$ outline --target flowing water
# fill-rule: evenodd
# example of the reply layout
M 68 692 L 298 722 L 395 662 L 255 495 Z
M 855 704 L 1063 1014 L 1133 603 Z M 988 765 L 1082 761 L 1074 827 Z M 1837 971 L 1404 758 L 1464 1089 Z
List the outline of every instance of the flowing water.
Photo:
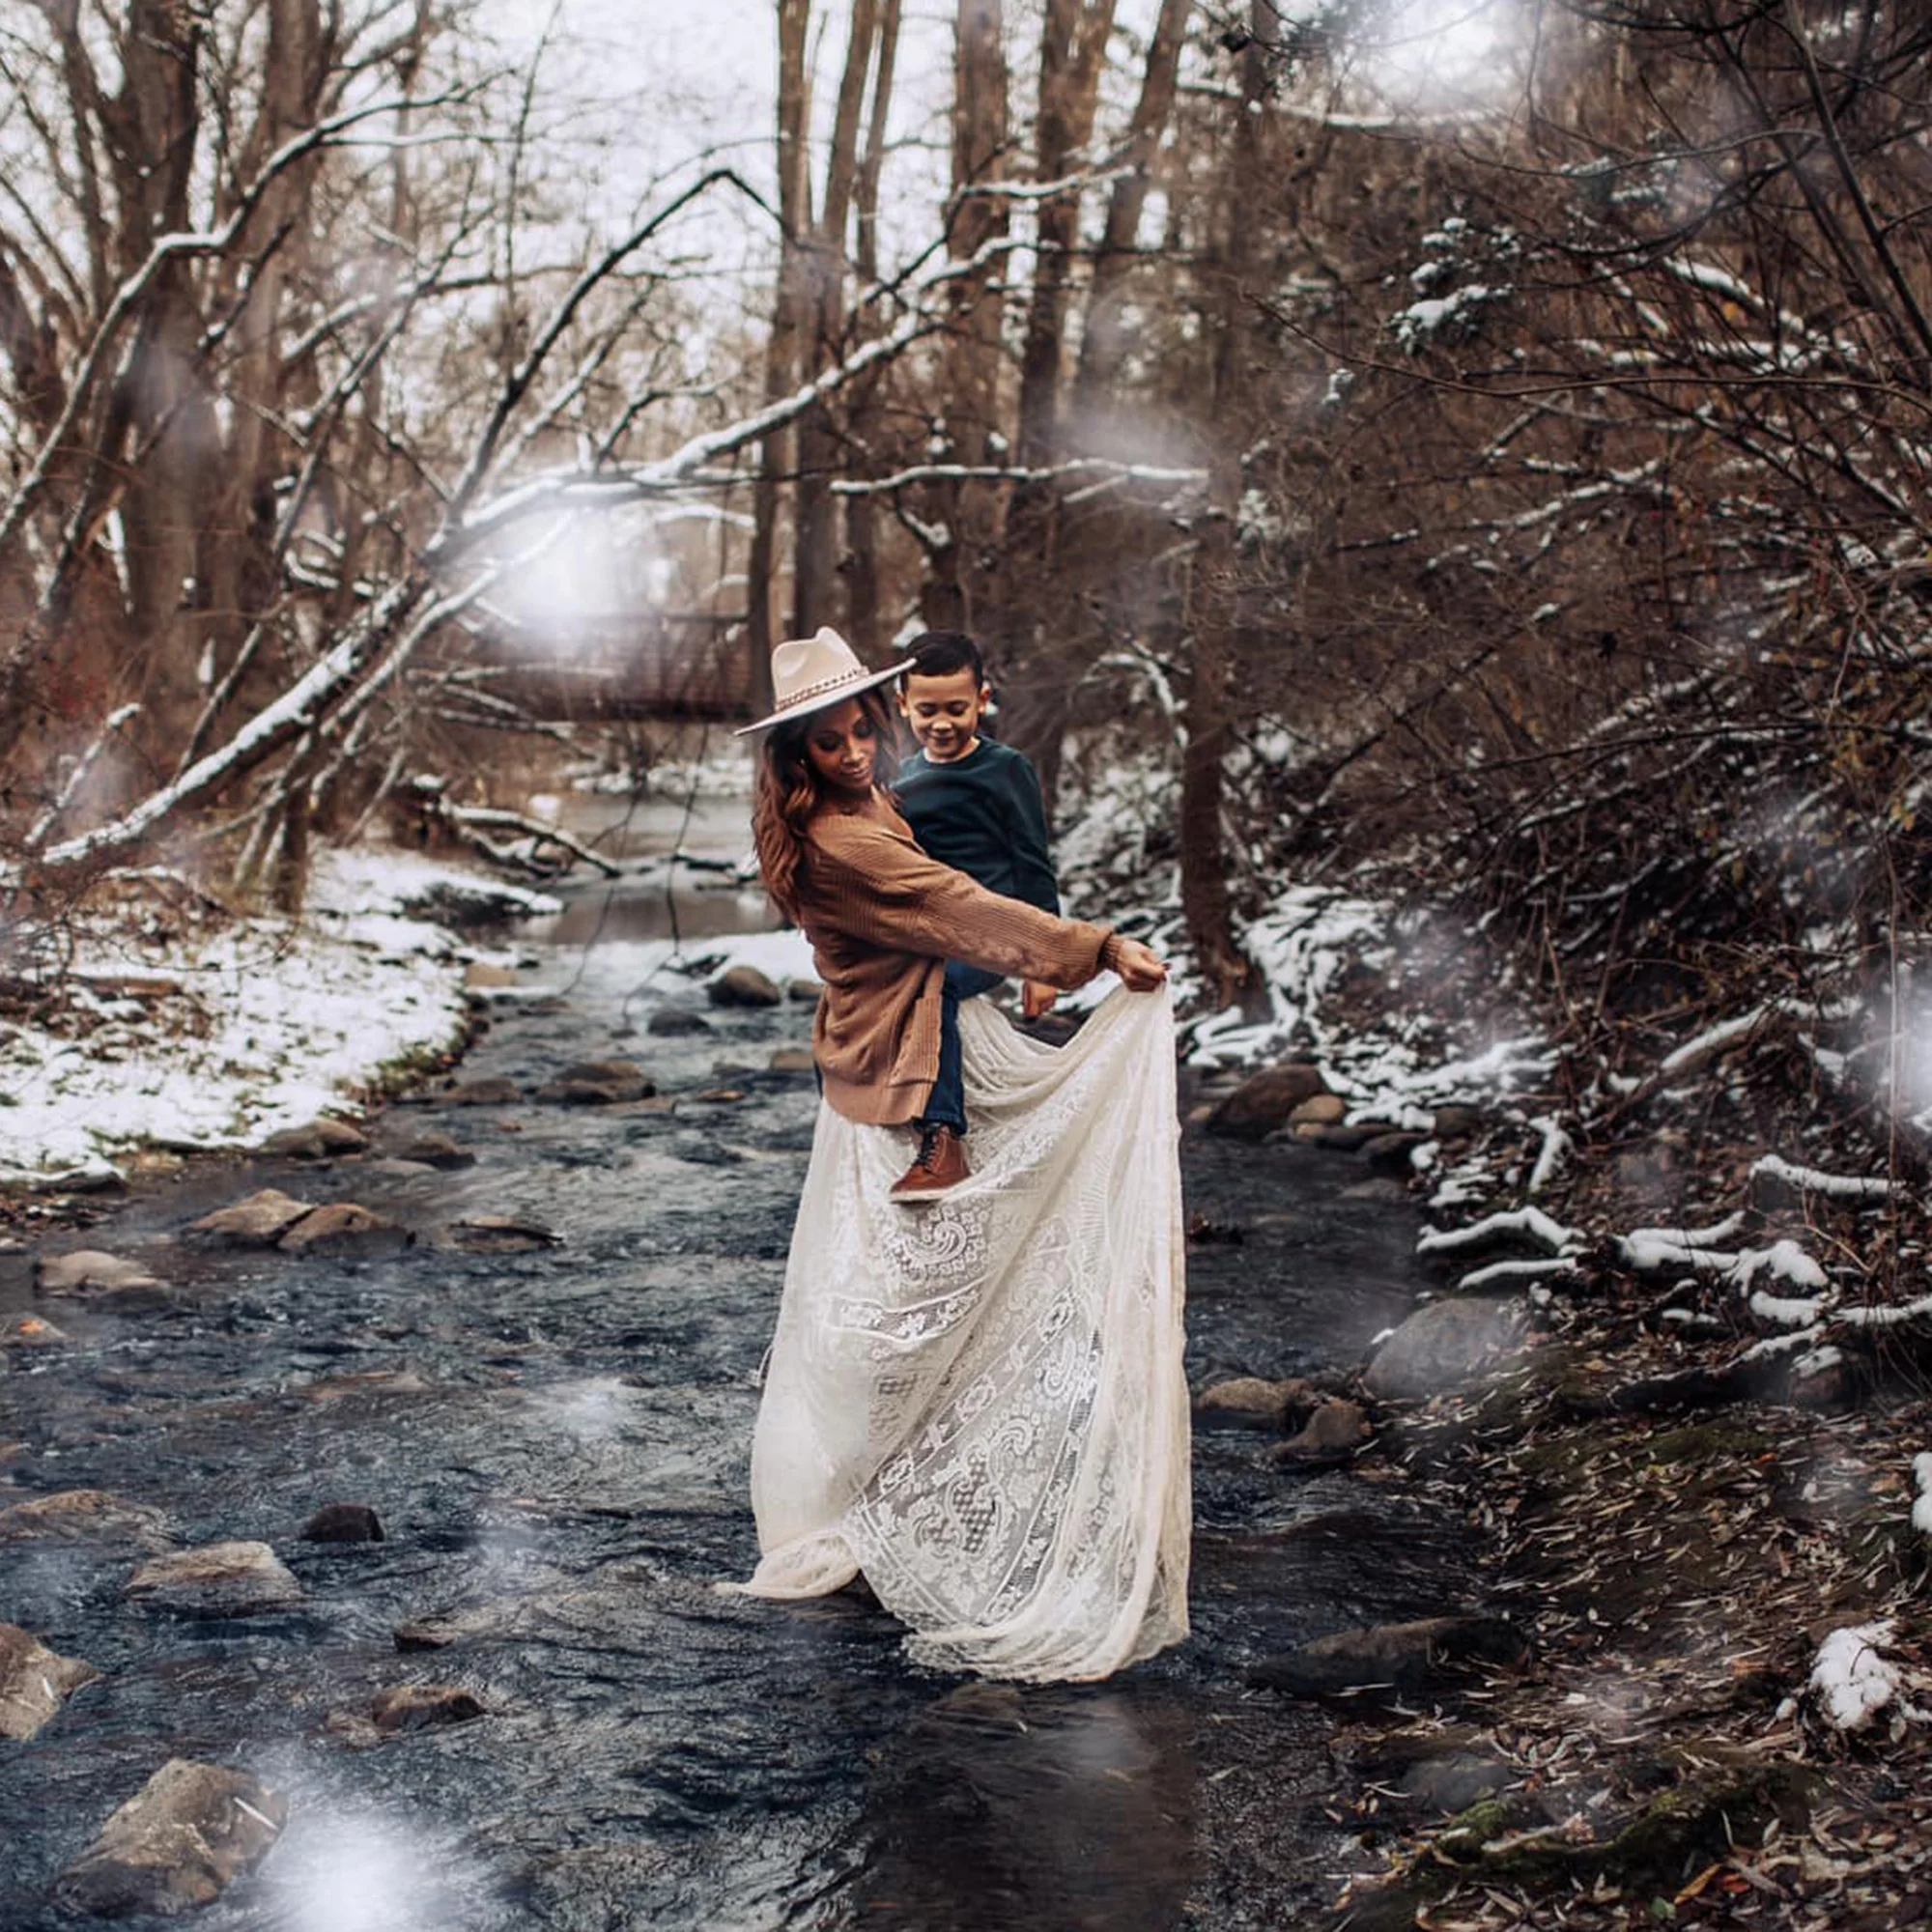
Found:
M 167 1286 L 167 1306 L 110 1315 L 71 1301 L 35 1303 L 72 1338 L 0 1374 L 0 1509 L 57 1491 L 97 1488 L 160 1512 L 170 1541 L 266 1540 L 301 1580 L 299 1608 L 217 1622 L 168 1615 L 123 1597 L 141 1547 L 110 1536 L 0 1540 L 0 1615 L 103 1670 L 32 1743 L 0 1745 L 0 1928 L 61 1925 L 52 1884 L 111 1811 L 171 1755 L 242 1766 L 289 1797 L 287 1833 L 264 1864 L 194 1918 L 211 1932 L 860 1928 L 895 1932 L 1312 1925 L 1349 1866 L 1331 1715 L 1245 1685 L 1254 1661 L 1330 1631 L 1453 1606 L 1469 1582 L 1455 1530 L 1419 1486 L 1345 1470 L 1298 1477 L 1268 1464 L 1268 1437 L 1237 1427 L 1197 1432 L 1193 1640 L 1107 1685 L 1035 1690 L 959 1681 L 909 1666 L 890 1617 L 851 1596 L 781 1607 L 719 1593 L 755 1555 L 746 1495 L 749 1436 L 816 1101 L 810 1075 L 770 1070 L 773 1050 L 806 1039 L 810 1009 L 706 1010 L 707 1031 L 663 1037 L 644 1030 L 661 1005 L 703 1006 L 674 973 L 644 980 L 628 945 L 672 919 L 661 884 L 589 888 L 532 940 L 530 981 L 554 995 L 501 1003 L 460 1071 L 534 1089 L 575 1060 L 625 1056 L 647 1065 L 661 1098 L 620 1107 L 394 1105 L 377 1127 L 379 1144 L 436 1129 L 475 1152 L 466 1171 L 395 1171 L 369 1160 L 206 1162 L 46 1248 L 99 1247 L 145 1262 Z M 1188 1209 L 1224 1235 L 1190 1250 L 1190 1380 L 1345 1371 L 1414 1293 L 1408 1209 L 1346 1191 L 1364 1172 L 1339 1156 L 1187 1137 Z M 267 1184 L 313 1201 L 354 1199 L 418 1231 L 414 1246 L 355 1257 L 204 1250 L 181 1236 L 195 1216 Z M 421 1683 L 466 1687 L 488 1711 L 473 1721 L 369 1742 L 366 1712 L 384 1689 Z M 562 1244 L 485 1255 L 437 1244 L 438 1230 L 487 1213 L 554 1229 Z M 674 903 L 683 935 L 757 923 L 757 902 L 708 874 Z M 387 1540 L 351 1546 L 300 1542 L 299 1526 L 330 1501 L 373 1506 Z M 33 1303 L 26 1255 L 0 1271 L 0 1314 Z

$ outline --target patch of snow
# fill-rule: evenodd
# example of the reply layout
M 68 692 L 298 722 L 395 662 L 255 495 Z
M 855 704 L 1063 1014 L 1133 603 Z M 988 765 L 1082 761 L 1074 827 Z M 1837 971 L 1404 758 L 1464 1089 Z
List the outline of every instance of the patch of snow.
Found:
M 1416 1253 L 1427 1255 L 1452 1254 L 1480 1244 L 1499 1235 L 1521 1235 L 1533 1239 L 1556 1255 L 1574 1254 L 1584 1245 L 1584 1238 L 1578 1232 L 1564 1227 L 1540 1208 L 1527 1207 L 1520 1209 L 1494 1213 L 1456 1231 L 1427 1231 L 1416 1242 Z
M 1881 1651 L 1893 1640 L 1894 1625 L 1889 1619 L 1866 1625 L 1846 1627 L 1832 1632 L 1822 1643 L 1808 1680 L 1826 1718 L 1838 1730 L 1849 1733 L 1861 1732 L 1898 1694 L 1902 1682 L 1897 1668 Z
M 257 919 L 158 946 L 126 938 L 85 942 L 75 964 L 95 982 L 126 977 L 175 983 L 181 991 L 141 1005 L 137 1015 L 103 1009 L 85 1045 L 42 1027 L 18 1026 L 0 1046 L 0 1089 L 13 1102 L 0 1108 L 0 1180 L 47 1186 L 65 1172 L 100 1173 L 114 1152 L 144 1142 L 178 1148 L 240 1147 L 328 1112 L 355 1112 L 357 1093 L 401 1058 L 456 1043 L 465 1025 L 466 1001 L 454 946 L 440 928 L 384 919 L 379 935 Z M 90 991 L 77 982 L 72 999 L 83 1010 Z
M 1913 1502 L 1911 1520 L 1914 1530 L 1932 1537 L 1932 1453 L 1921 1452 L 1914 1457 L 1912 1466 L 1913 1474 L 1918 1492 Z
M 1775 1153 L 1762 1156 L 1754 1162 L 1750 1171 L 1753 1177 L 1762 1174 L 1781 1180 L 1804 1192 L 1843 1199 L 1889 1198 L 1893 1191 L 1893 1183 L 1886 1178 L 1839 1176 L 1788 1162 Z

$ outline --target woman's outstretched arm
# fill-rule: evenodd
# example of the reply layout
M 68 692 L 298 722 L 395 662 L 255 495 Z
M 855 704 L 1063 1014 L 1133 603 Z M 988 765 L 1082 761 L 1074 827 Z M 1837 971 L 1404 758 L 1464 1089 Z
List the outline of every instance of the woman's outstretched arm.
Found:
M 1167 970 L 1156 954 L 1139 943 L 1085 922 L 1063 919 L 984 889 L 968 876 L 926 857 L 907 834 L 870 817 L 854 814 L 814 824 L 810 868 L 810 912 L 844 933 L 884 949 L 961 960 L 992 972 L 1039 980 L 1066 989 L 1082 985 L 1103 969 L 1115 969 L 1134 990 L 1151 990 L 1163 982 Z

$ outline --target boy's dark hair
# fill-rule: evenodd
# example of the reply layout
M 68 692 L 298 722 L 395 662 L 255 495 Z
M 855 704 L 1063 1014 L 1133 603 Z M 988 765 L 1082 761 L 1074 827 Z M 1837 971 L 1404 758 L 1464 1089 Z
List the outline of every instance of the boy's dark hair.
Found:
M 946 676 L 966 668 L 971 670 L 977 686 L 986 683 L 984 663 L 979 648 L 971 636 L 957 632 L 928 631 L 913 639 L 906 649 L 914 661 L 899 680 L 901 689 L 910 675 Z

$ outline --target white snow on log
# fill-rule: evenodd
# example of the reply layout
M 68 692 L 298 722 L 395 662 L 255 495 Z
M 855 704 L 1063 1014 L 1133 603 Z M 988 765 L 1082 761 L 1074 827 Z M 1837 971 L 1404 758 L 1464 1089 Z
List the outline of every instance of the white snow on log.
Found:
M 1842 1628 L 1831 1633 L 1822 1643 L 1809 1677 L 1809 1688 L 1816 1693 L 1827 1720 L 1848 1734 L 1863 1730 L 1875 1715 L 1894 1699 L 1901 1686 L 1898 1671 L 1880 1652 L 1893 1637 L 1894 1626 L 1889 1619 L 1870 1624 Z
M 1541 1192 L 1568 1161 L 1574 1143 L 1555 1116 L 1540 1116 L 1529 1123 L 1542 1135 L 1542 1146 L 1526 1185 L 1526 1193 L 1533 1196 Z
M 1752 1314 L 1760 1320 L 1789 1327 L 1810 1326 L 1818 1322 L 1824 1304 L 1821 1297 L 1782 1297 L 1770 1294 L 1760 1289 L 1749 1293 L 1748 1306 Z
M 1762 1156 L 1754 1162 L 1750 1171 L 1752 1176 L 1765 1175 L 1809 1193 L 1838 1198 L 1885 1198 L 1892 1194 L 1894 1184 L 1888 1178 L 1839 1176 L 1788 1162 L 1775 1153 Z
M 1514 1234 L 1527 1236 L 1545 1246 L 1554 1256 L 1574 1253 L 1585 1244 L 1582 1234 L 1563 1227 L 1539 1208 L 1527 1207 L 1520 1209 L 1495 1213 L 1459 1230 L 1426 1232 L 1415 1244 L 1419 1254 L 1451 1254 L 1479 1245 L 1496 1236 Z
M 1925 1296 L 1910 1303 L 1889 1306 L 1866 1306 L 1849 1307 L 1836 1311 L 1836 1319 L 1848 1325 L 1871 1328 L 1896 1326 L 1932 1317 L 1932 1296 Z
M 1790 1332 L 1765 1337 L 1742 1351 L 1738 1359 L 1744 1361 L 1771 1359 L 1807 1348 L 1825 1331 L 1821 1322 Z
M 1783 1009 L 1781 1003 L 1774 1001 L 1719 1024 L 1680 1045 L 1659 1063 L 1656 1073 L 1661 1081 L 1696 1067 L 1750 1036 L 1770 1018 Z
M 1546 1260 L 1503 1260 L 1474 1270 L 1460 1278 L 1457 1285 L 1458 1292 L 1467 1292 L 1514 1282 L 1533 1282 L 1552 1276 L 1566 1275 L 1574 1272 L 1573 1264 L 1567 1258 L 1559 1257 Z
M 1750 1312 L 1760 1320 L 1785 1326 L 1801 1326 L 1818 1321 L 1825 1309 L 1830 1283 L 1819 1264 L 1792 1239 L 1780 1239 L 1767 1248 L 1729 1252 L 1705 1243 L 1732 1233 L 1740 1217 L 1734 1216 L 1714 1230 L 1638 1230 L 1616 1240 L 1621 1264 L 1637 1275 L 1681 1270 L 1702 1279 L 1724 1283 L 1746 1295 Z M 1815 1293 L 1802 1296 L 1779 1296 L 1759 1285 L 1763 1281 Z
M 1921 1452 L 1913 1459 L 1912 1469 L 1918 1492 L 1913 1502 L 1911 1520 L 1913 1528 L 1921 1534 L 1932 1536 L 1932 1453 Z

